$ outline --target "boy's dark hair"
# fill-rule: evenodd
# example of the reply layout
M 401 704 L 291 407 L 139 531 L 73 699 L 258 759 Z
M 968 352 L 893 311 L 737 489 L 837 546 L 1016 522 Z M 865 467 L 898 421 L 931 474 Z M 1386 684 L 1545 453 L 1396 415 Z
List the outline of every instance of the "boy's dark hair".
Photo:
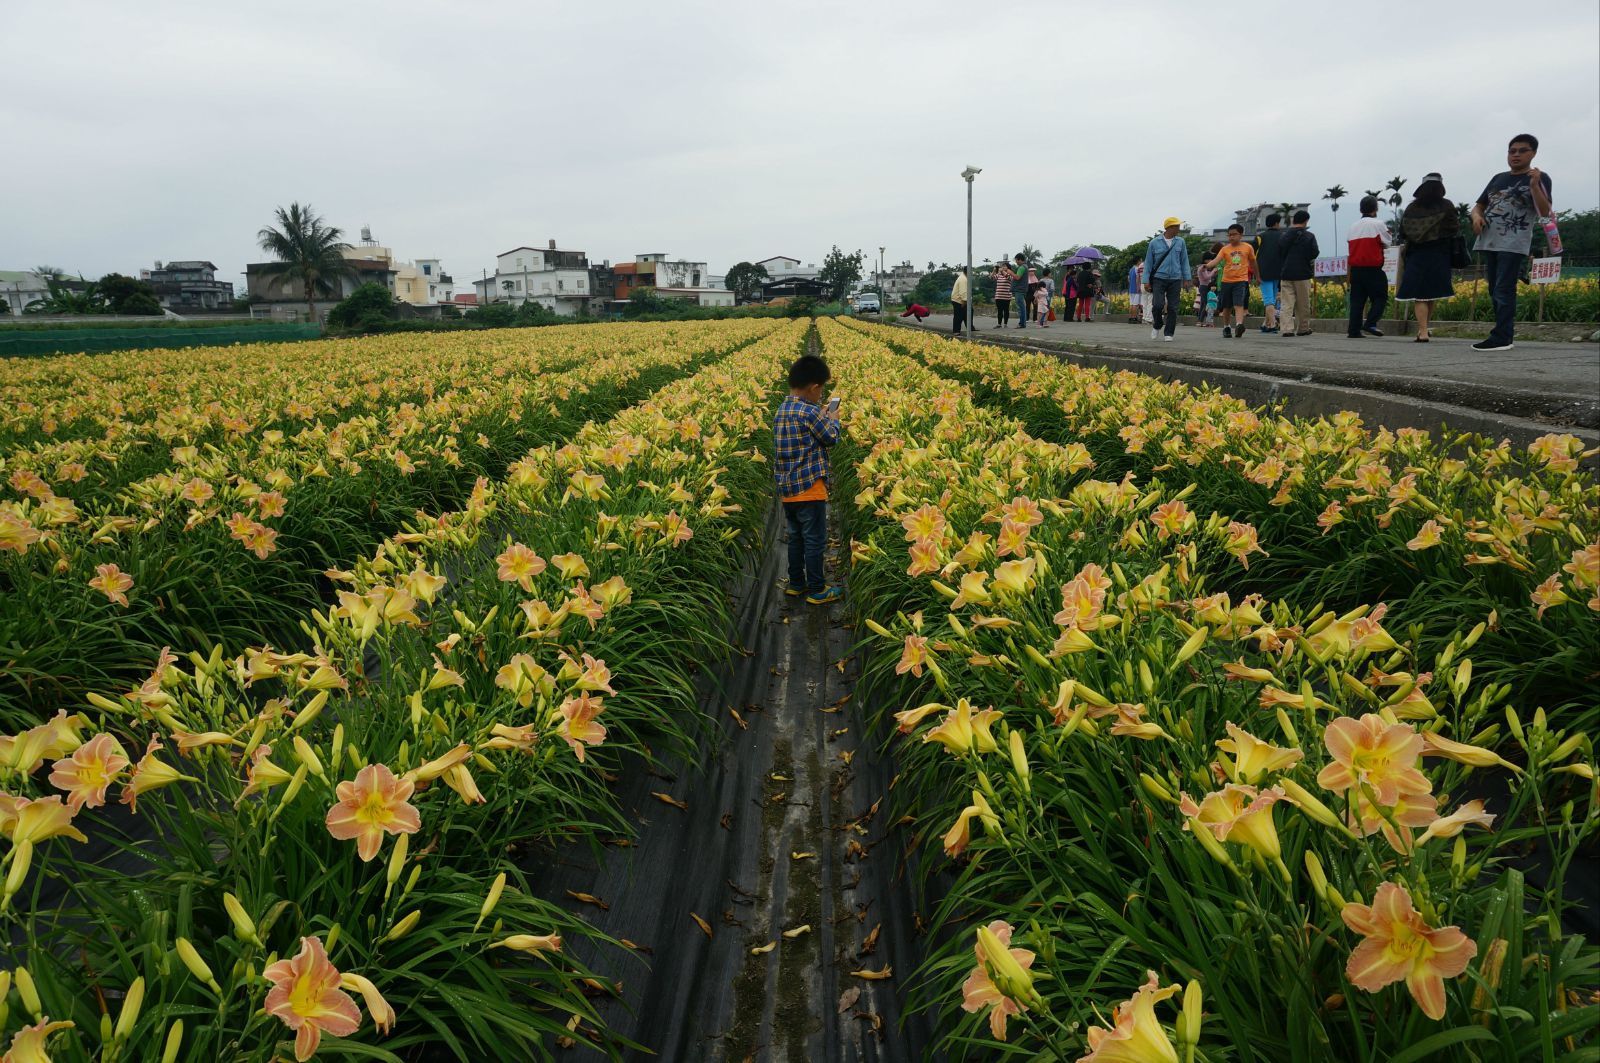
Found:
M 1292 224 L 1298 224 L 1308 223 L 1310 216 L 1309 211 L 1303 209 L 1295 211 L 1292 217 Z
M 1272 213 L 1267 216 L 1265 220 L 1265 224 L 1269 229 L 1280 224 L 1282 219 L 1280 214 L 1276 213 Z
M 1508 148 L 1520 142 L 1525 143 L 1536 153 L 1539 145 L 1538 139 L 1534 135 L 1526 133 L 1520 133 L 1513 137 L 1508 143 Z
M 1236 231 L 1243 233 L 1243 225 L 1236 223 L 1229 225 L 1227 230 L 1229 233 Z
M 1363 197 L 1359 205 L 1359 209 L 1362 215 L 1375 215 L 1378 210 L 1378 200 L 1374 197 L 1369 195 Z
M 817 384 L 827 384 L 831 379 L 831 372 L 821 356 L 806 354 L 797 359 L 790 368 L 788 379 L 790 387 L 794 389 L 804 388 Z

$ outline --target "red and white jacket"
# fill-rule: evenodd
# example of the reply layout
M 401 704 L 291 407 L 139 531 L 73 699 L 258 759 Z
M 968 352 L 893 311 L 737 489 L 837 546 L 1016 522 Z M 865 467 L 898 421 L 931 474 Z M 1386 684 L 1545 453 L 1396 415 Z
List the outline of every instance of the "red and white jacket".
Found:
M 1392 243 L 1388 226 L 1375 217 L 1362 217 L 1351 226 L 1349 233 L 1348 265 L 1352 268 L 1359 267 L 1382 267 L 1384 262 L 1384 249 Z

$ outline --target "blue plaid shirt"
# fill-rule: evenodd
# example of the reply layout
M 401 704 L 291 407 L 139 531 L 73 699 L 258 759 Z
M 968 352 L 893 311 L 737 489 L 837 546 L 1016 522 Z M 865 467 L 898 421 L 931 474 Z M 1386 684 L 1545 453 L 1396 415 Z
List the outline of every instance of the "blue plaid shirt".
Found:
M 774 427 L 775 453 L 774 471 L 779 495 L 783 497 L 803 492 L 819 479 L 827 483 L 829 464 L 826 449 L 838 441 L 841 431 L 839 422 L 826 416 L 821 407 L 790 394 L 776 412 Z

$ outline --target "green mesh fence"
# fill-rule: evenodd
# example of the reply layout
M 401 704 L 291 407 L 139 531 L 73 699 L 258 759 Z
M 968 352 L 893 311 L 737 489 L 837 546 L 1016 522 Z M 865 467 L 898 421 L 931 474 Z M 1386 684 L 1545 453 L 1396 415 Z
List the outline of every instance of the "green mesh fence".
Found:
M 98 328 L 25 331 L 0 328 L 0 357 L 92 352 L 132 349 L 225 346 L 239 343 L 288 342 L 318 338 L 321 332 L 320 326 L 306 323 L 273 323 L 269 324 L 183 328 Z

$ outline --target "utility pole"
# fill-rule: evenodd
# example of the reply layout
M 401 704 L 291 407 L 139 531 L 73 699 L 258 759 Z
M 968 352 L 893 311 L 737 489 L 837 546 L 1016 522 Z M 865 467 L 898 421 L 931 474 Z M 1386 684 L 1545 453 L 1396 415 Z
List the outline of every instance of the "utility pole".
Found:
M 966 276 L 969 287 L 966 307 L 965 334 L 969 343 L 972 339 L 975 280 L 972 274 L 973 256 L 972 223 L 973 199 L 973 187 L 974 179 L 982 170 L 969 164 L 961 174 L 967 184 L 967 237 Z

